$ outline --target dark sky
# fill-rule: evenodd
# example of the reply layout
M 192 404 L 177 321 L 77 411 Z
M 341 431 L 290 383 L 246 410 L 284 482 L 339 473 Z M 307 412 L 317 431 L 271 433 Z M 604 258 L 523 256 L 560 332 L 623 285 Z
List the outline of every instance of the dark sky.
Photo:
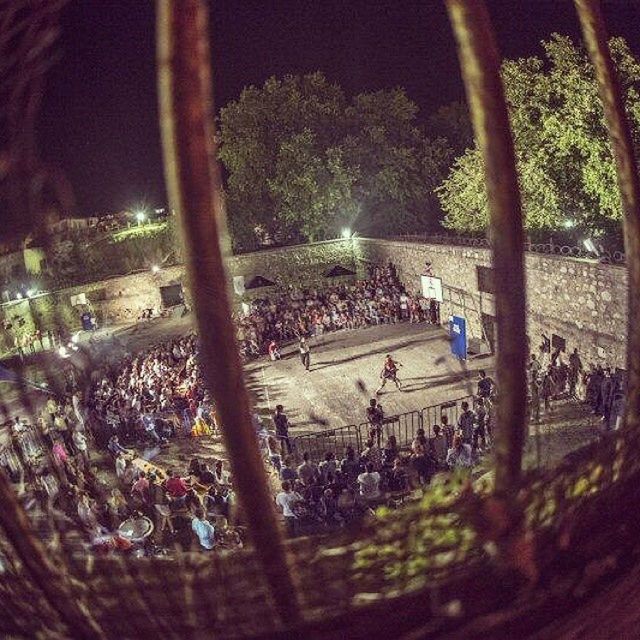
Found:
M 262 84 L 269 76 L 320 70 L 350 93 L 401 85 L 420 107 L 422 118 L 444 103 L 464 97 L 451 29 L 441 0 L 217 0 L 211 3 L 211 31 L 215 102 L 218 107 L 236 98 L 246 84 Z M 65 171 L 75 191 L 78 215 L 106 213 L 141 204 L 165 205 L 155 86 L 155 8 L 153 0 L 72 0 L 63 14 L 62 62 L 51 72 L 39 130 L 41 154 Z M 540 53 L 538 42 L 554 31 L 578 37 L 578 25 L 571 0 L 488 0 L 501 51 L 506 58 Z M 637 54 L 640 50 L 640 3 L 635 0 L 608 1 L 606 9 L 610 34 L 624 36 Z

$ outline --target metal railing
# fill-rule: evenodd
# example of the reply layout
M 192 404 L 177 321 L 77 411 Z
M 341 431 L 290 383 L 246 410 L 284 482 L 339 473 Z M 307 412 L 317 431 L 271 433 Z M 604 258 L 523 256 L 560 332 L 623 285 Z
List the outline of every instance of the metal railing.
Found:
M 386 441 L 391 435 L 395 436 L 399 448 L 408 448 L 416 436 L 419 429 L 424 429 L 427 437 L 433 436 L 433 425 L 442 423 L 442 415 L 446 416 L 450 425 L 456 426 L 461 410 L 461 404 L 466 401 L 473 407 L 473 396 L 467 395 L 462 397 L 409 412 L 387 416 L 384 421 L 382 432 L 382 442 Z M 350 445 L 358 455 L 365 449 L 371 428 L 369 421 L 307 434 L 292 438 L 293 449 L 298 456 L 308 452 L 311 461 L 320 462 L 327 453 L 334 453 L 339 458 Z
M 523 249 L 527 252 L 568 257 L 594 259 L 615 264 L 623 264 L 626 260 L 624 252 L 618 250 L 612 251 L 593 245 L 591 249 L 575 245 L 557 244 L 553 242 L 541 243 L 525 242 Z M 490 248 L 490 244 L 487 238 L 440 234 L 428 234 L 407 234 L 397 235 L 390 238 L 402 241 L 475 247 L 482 248 Z

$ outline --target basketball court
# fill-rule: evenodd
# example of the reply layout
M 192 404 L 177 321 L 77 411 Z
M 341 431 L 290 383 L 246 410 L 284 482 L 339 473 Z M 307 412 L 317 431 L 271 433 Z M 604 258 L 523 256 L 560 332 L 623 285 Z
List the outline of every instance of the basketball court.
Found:
M 274 362 L 265 357 L 246 365 L 246 380 L 259 413 L 272 412 L 277 404 L 283 405 L 291 423 L 291 435 L 298 435 L 365 421 L 365 410 L 380 383 L 380 374 L 385 356 L 389 354 L 403 365 L 397 373 L 404 389 L 400 392 L 391 381 L 387 383 L 378 398 L 387 415 L 405 413 L 475 393 L 478 369 L 486 369 L 490 376 L 494 365 L 491 357 L 479 357 L 462 363 L 451 355 L 447 333 L 442 328 L 431 325 L 402 323 L 334 333 L 310 339 L 311 355 L 311 370 L 306 372 L 299 358 L 296 344 L 283 347 L 282 360 Z

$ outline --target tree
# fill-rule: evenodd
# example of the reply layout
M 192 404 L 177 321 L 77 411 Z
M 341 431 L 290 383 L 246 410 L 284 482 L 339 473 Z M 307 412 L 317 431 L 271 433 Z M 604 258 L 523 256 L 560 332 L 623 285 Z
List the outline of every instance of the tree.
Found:
M 574 225 L 598 235 L 612 232 L 618 226 L 622 214 L 616 182 L 614 162 L 607 136 L 601 103 L 599 99 L 593 69 L 584 50 L 575 46 L 570 38 L 554 34 L 548 42 L 543 42 L 544 59 L 532 57 L 503 63 L 502 74 L 513 133 L 526 227 L 531 230 L 553 230 Z M 439 199 L 446 214 L 445 225 L 458 231 L 481 231 L 487 226 L 488 215 L 481 154 L 476 148 L 468 150 L 456 160 L 448 177 L 438 189 Z M 640 140 L 640 65 L 621 38 L 613 38 L 610 45 L 624 91 L 636 146 Z
M 451 154 L 444 140 L 428 140 L 416 125 L 417 106 L 399 89 L 358 95 L 349 101 L 339 87 L 329 84 L 321 73 L 302 76 L 287 76 L 281 80 L 270 78 L 262 88 L 250 87 L 244 90 L 239 99 L 221 110 L 220 123 L 221 144 L 220 157 L 227 172 L 227 204 L 229 223 L 236 247 L 253 247 L 260 235 L 282 242 L 319 239 L 335 236 L 341 226 L 349 226 L 361 232 L 412 230 L 439 215 L 439 206 L 433 195 L 433 186 L 443 179 Z
M 464 102 L 455 101 L 441 107 L 427 119 L 427 133 L 436 137 L 441 137 L 445 139 L 450 147 L 456 155 L 462 154 L 469 148 L 473 147 L 473 130 L 467 106 Z

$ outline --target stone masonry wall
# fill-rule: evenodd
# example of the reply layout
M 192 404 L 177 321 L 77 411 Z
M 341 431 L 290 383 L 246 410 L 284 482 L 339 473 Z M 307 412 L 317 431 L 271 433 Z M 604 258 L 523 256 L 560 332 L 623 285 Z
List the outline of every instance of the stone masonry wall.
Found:
M 476 266 L 491 267 L 491 255 L 489 249 L 358 238 L 273 249 L 231 257 L 227 265 L 230 278 L 240 274 L 247 280 L 260 274 L 281 286 L 326 286 L 325 271 L 335 265 L 353 268 L 362 276 L 367 263 L 395 262 L 401 278 L 410 291 L 420 291 L 420 275 L 425 272 L 425 261 L 431 261 L 434 275 L 443 279 L 444 299 L 440 315 L 445 323 L 449 315 L 463 315 L 467 321 L 468 336 L 486 340 L 495 314 L 493 295 L 479 292 Z M 526 254 L 528 315 L 528 331 L 532 347 L 540 344 L 542 332 L 550 337 L 555 334 L 566 339 L 567 352 L 577 346 L 585 362 L 601 362 L 623 367 L 626 329 L 626 302 L 627 280 L 625 268 L 591 261 L 543 255 Z M 0 305 L 0 320 L 12 321 L 13 329 L 0 335 L 0 352 L 12 345 L 19 318 L 25 319 L 17 333 L 32 332 L 37 325 L 44 330 L 56 327 L 56 318 L 60 319 L 69 331 L 80 327 L 79 310 L 70 305 L 70 296 L 84 291 L 101 324 L 114 324 L 134 320 L 144 308 L 161 308 L 160 287 L 185 281 L 184 266 L 164 268 L 156 274 L 148 270 L 37 296 L 31 299 Z M 235 305 L 253 296 L 269 294 L 269 290 L 259 289 L 242 297 L 232 294 Z
M 585 362 L 599 362 L 624 367 L 626 324 L 627 273 L 624 267 L 597 263 L 593 261 L 527 253 L 525 262 L 527 277 L 528 331 L 532 347 L 540 344 L 542 332 L 550 338 L 555 334 L 566 339 L 567 354 L 577 347 Z M 431 261 L 434 275 L 442 278 L 444 303 L 440 312 L 444 323 L 450 315 L 461 315 L 466 317 L 468 336 L 485 339 L 491 316 L 495 315 L 493 295 L 478 291 L 476 266 L 492 266 L 490 249 L 383 240 L 359 239 L 356 247 L 357 261 L 383 264 L 390 260 L 397 266 L 400 278 L 411 291 L 420 291 L 420 275 L 425 273 L 425 261 Z M 483 313 L 485 317 L 484 330 L 482 319 Z
M 80 328 L 80 309 L 71 307 L 71 296 L 84 292 L 101 325 L 122 323 L 135 320 L 145 308 L 159 309 L 162 305 L 160 287 L 181 282 L 188 300 L 184 264 L 162 269 L 156 273 L 146 270 L 123 276 L 118 276 L 45 294 L 40 294 L 28 300 L 22 300 L 0 305 L 0 321 L 9 321 L 12 325 L 11 330 L 0 333 L 0 353 L 12 349 L 16 339 L 26 333 L 31 334 L 38 326 L 44 331 L 50 329 L 55 330 L 60 323 L 67 331 L 74 331 Z M 352 240 L 334 240 L 305 245 L 273 249 L 230 257 L 227 263 L 227 269 L 230 277 L 242 275 L 247 283 L 254 276 L 260 275 L 274 282 L 279 286 L 326 286 L 328 280 L 324 276 L 325 272 L 332 267 L 338 265 L 352 269 L 356 267 Z M 260 295 L 268 295 L 270 289 L 257 289 L 241 297 L 232 293 L 233 304 L 239 305 L 241 301 Z

